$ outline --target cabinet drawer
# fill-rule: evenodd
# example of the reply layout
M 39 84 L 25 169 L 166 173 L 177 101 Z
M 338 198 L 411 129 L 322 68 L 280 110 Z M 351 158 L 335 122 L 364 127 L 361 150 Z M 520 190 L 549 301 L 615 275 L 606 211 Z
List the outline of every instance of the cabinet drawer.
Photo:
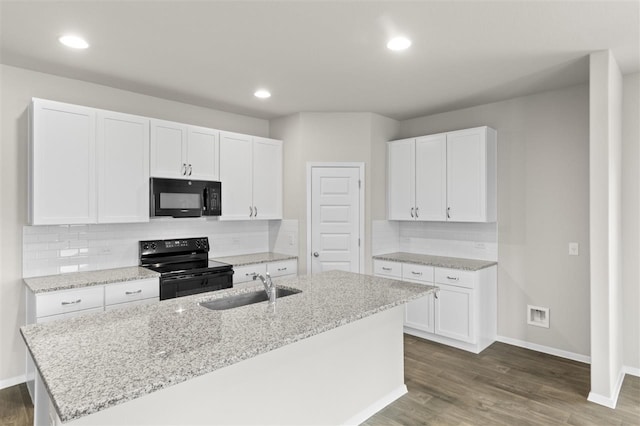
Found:
M 103 307 L 97 307 L 99 308 L 94 308 L 78 311 L 71 312 L 60 314 L 37 318 L 36 323 L 40 324 L 49 322 L 61 319 L 66 319 L 74 317 L 82 316 L 86 315 L 90 313 L 98 312 L 102 312 L 104 311 Z
M 244 265 L 236 268 L 234 265 L 234 271 L 233 280 L 234 284 L 239 283 L 250 281 L 253 279 L 253 274 L 260 274 L 264 275 L 267 271 L 267 267 L 266 263 L 262 263 L 258 264 Z
M 145 305 L 157 303 L 159 302 L 159 298 L 148 298 L 145 299 L 116 304 L 110 305 L 105 305 L 105 311 L 108 311 L 116 309 L 130 307 L 140 305 Z
M 159 298 L 159 281 L 156 277 L 150 279 L 130 281 L 114 284 L 105 285 L 105 305 L 110 305 L 153 298 Z
M 36 318 L 84 310 L 94 308 L 103 308 L 104 300 L 104 286 L 95 286 L 92 287 L 40 294 L 36 295 Z
M 284 261 L 274 262 L 267 264 L 267 269 L 271 277 L 276 277 L 288 275 L 297 275 L 297 260 L 286 260 Z
M 397 262 L 393 262 L 380 260 L 374 260 L 374 274 L 377 275 L 390 276 L 388 277 L 401 278 L 402 276 L 402 264 Z
M 435 279 L 436 283 L 448 284 L 451 285 L 468 288 L 474 288 L 477 274 L 474 272 L 457 270 L 455 269 L 435 268 Z
M 430 266 L 413 264 L 408 264 L 404 263 L 406 264 L 402 264 L 402 278 L 407 280 L 411 280 L 423 282 L 433 283 L 434 279 L 434 267 Z

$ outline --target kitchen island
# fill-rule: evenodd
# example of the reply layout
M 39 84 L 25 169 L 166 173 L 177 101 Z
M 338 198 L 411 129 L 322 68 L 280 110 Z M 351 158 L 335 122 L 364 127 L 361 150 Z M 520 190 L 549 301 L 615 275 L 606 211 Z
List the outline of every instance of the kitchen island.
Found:
M 273 306 L 265 302 L 222 311 L 209 310 L 197 303 L 241 293 L 264 290 L 259 286 L 238 290 L 233 289 L 167 300 L 155 305 L 139 306 L 48 323 L 25 326 L 21 331 L 50 397 L 54 422 L 67 424 L 332 424 L 359 423 L 407 391 L 404 384 L 402 335 L 404 304 L 434 291 L 434 287 L 345 272 L 333 272 L 275 280 L 277 286 L 303 290 L 297 294 L 278 299 Z

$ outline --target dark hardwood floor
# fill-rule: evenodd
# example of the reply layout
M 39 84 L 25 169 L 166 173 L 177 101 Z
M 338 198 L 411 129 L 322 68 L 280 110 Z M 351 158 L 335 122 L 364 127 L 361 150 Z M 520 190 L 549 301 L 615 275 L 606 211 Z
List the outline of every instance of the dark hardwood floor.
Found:
M 409 392 L 365 422 L 365 426 L 430 425 L 556 425 L 560 424 L 579 425 L 640 425 L 640 377 L 626 376 L 615 411 L 586 401 L 589 390 L 589 365 L 544 354 L 500 343 L 496 343 L 478 355 L 405 335 L 405 379 Z M 26 387 L 23 383 L 0 391 L 0 426 L 20 426 L 33 424 L 33 408 Z
M 627 375 L 615 410 L 586 401 L 590 387 L 590 369 L 589 365 L 520 348 L 501 343 L 495 343 L 478 355 L 405 335 L 405 381 L 409 392 L 365 422 L 366 426 L 391 425 L 555 425 L 561 424 L 578 425 L 640 425 L 640 378 Z
M 0 425 L 5 426 L 24 426 L 33 424 L 33 405 L 25 384 L 21 384 L 0 390 Z

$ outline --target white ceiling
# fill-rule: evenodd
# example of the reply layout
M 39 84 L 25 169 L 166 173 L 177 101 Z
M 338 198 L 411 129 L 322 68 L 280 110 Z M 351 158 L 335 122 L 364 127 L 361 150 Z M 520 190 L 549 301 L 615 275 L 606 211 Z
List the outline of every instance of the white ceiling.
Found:
M 2 63 L 93 82 L 178 101 L 269 119 L 301 111 L 372 111 L 398 120 L 471 106 L 588 81 L 588 53 L 611 48 L 624 74 L 640 71 L 640 1 L 468 1 L 424 1 L 420 2 L 336 1 L 258 2 L 182 1 L 1 1 L 0 59 Z M 57 38 L 68 31 L 83 35 L 92 46 L 85 51 L 73 51 L 59 44 Z M 387 39 L 401 33 L 414 40 L 411 49 L 398 53 L 385 49 Z M 273 95 L 268 101 L 255 98 L 252 93 L 259 87 L 269 88 Z

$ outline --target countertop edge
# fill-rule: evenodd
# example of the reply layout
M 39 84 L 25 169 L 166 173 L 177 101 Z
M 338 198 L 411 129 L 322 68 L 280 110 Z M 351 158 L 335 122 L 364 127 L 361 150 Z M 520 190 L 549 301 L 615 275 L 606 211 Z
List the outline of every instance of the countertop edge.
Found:
M 494 266 L 499 263 L 496 261 L 489 261 L 476 259 L 458 258 L 442 256 L 428 255 L 424 255 L 409 253 L 406 254 L 413 256 L 425 256 L 425 260 L 422 261 L 413 259 L 404 259 L 397 255 L 405 253 L 389 253 L 390 254 L 373 255 L 372 260 L 381 260 L 393 262 L 430 266 L 441 268 L 454 269 L 474 272 Z M 464 265 L 465 262 L 478 263 L 473 265 Z M 443 260 L 430 260 L 426 258 L 439 258 Z M 452 259 L 454 261 L 462 262 L 463 264 L 451 263 Z

